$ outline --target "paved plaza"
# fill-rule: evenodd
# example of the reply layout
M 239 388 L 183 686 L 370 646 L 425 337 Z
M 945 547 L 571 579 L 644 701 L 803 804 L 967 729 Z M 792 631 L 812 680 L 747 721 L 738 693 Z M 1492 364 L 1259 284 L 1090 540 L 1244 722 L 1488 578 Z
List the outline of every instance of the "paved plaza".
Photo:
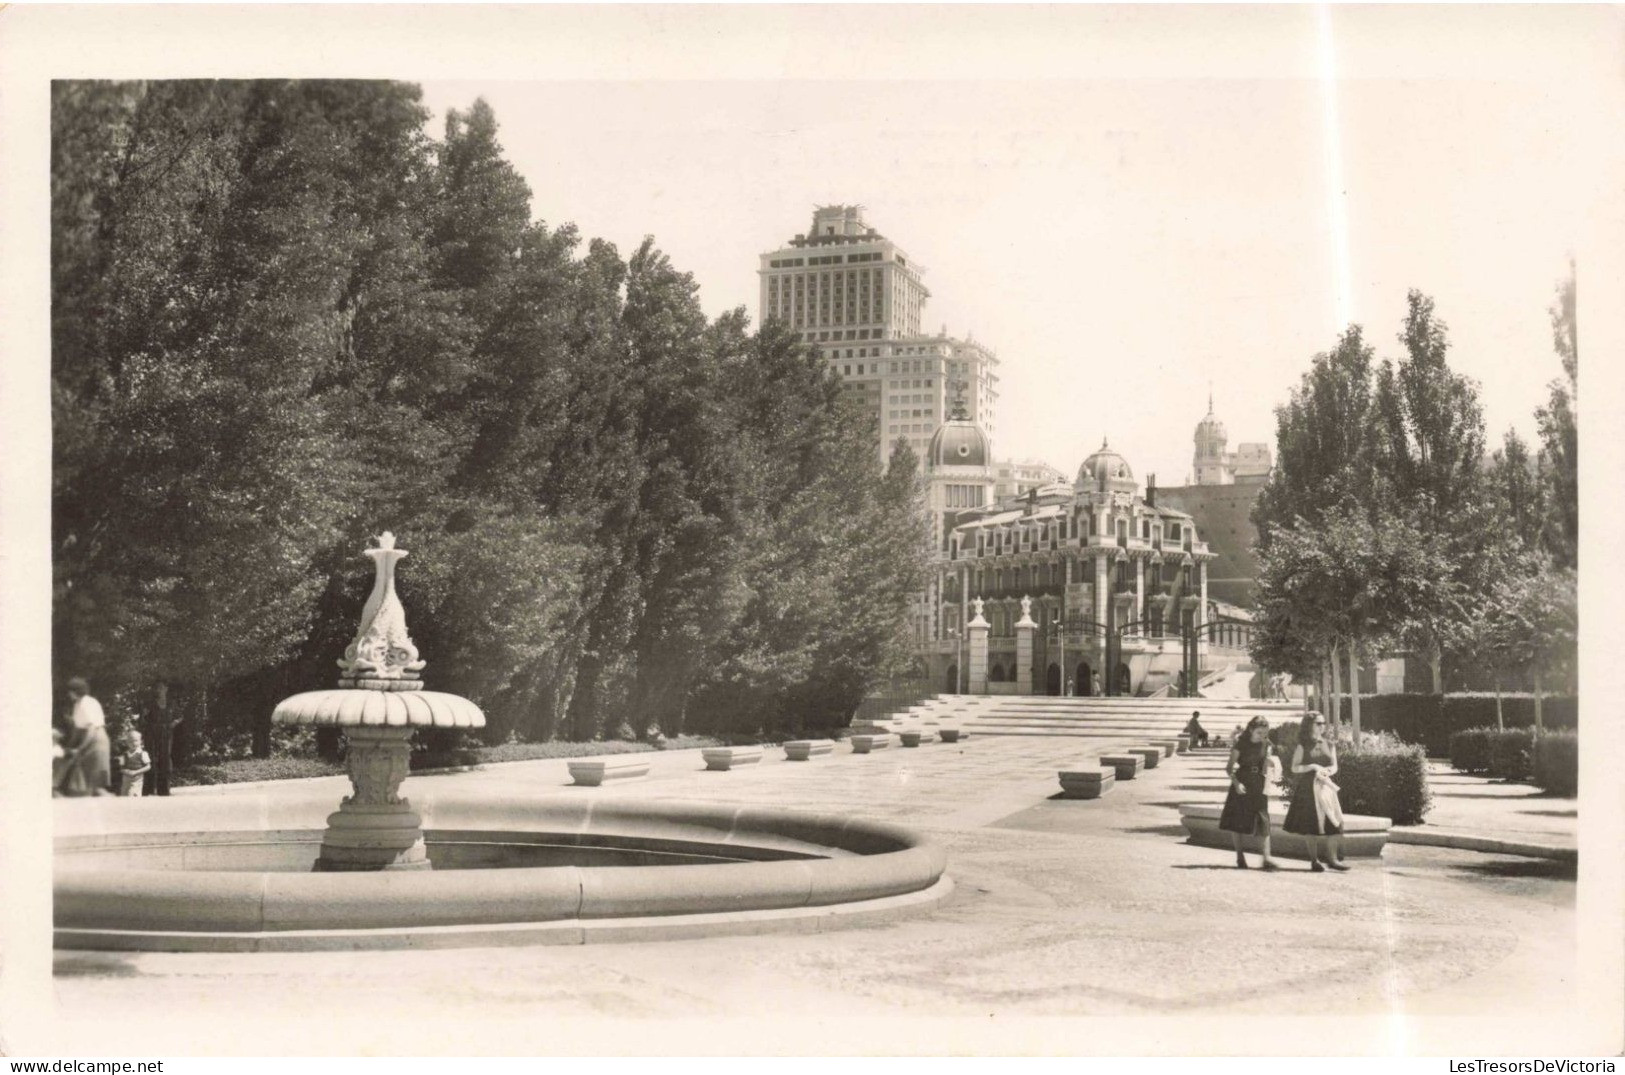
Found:
M 1279 874 L 1235 870 L 1230 853 L 1186 845 L 1176 806 L 1223 797 L 1223 753 L 1173 757 L 1094 802 L 1057 799 L 1056 769 L 1087 751 L 1060 738 L 987 736 L 960 743 L 788 763 L 775 747 L 763 763 L 727 772 L 704 772 L 697 750 L 656 755 L 647 780 L 592 789 L 570 788 L 565 761 L 526 762 L 410 779 L 407 794 L 430 795 L 443 788 L 506 799 L 552 795 L 707 801 L 853 813 L 918 829 L 946 846 L 954 892 L 941 904 L 895 921 L 823 933 L 785 933 L 562 947 L 288 954 L 57 953 L 55 985 L 65 1033 L 77 1052 L 671 1052 L 675 1041 L 701 1052 L 975 1051 L 1180 1053 L 1585 1051 L 1585 1041 L 1565 1039 L 1565 1014 L 1575 1011 L 1576 888 L 1572 863 L 1397 844 L 1345 875 L 1316 875 L 1290 860 Z M 1442 779 L 1441 811 L 1455 826 L 1494 825 L 1488 811 L 1516 814 L 1546 842 L 1573 841 L 1573 802 Z M 313 828 L 345 789 L 343 778 L 189 790 L 161 808 L 206 811 L 309 801 Z M 59 826 L 92 809 L 136 813 L 158 805 L 137 799 L 57 802 Z M 1331 1016 L 1370 1020 L 1357 1040 L 1317 1030 Z M 659 1025 L 676 1037 L 646 1034 L 637 1027 Z

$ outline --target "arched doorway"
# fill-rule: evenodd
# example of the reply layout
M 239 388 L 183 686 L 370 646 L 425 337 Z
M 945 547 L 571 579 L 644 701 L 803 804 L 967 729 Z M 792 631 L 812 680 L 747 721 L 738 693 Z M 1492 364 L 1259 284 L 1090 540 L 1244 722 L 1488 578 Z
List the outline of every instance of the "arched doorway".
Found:
M 1005 671 L 1002 663 L 995 663 L 989 674 L 989 680 L 992 682 L 1003 682 L 1005 679 Z
M 1077 665 L 1076 672 L 1075 689 L 1074 693 L 1081 696 L 1092 696 L 1092 676 L 1090 667 L 1087 662 L 1081 662 Z
M 1057 663 L 1049 663 L 1046 678 L 1046 689 L 1048 694 L 1052 696 L 1059 696 L 1061 692 L 1061 669 Z
M 957 663 L 953 663 L 948 666 L 946 677 L 947 694 L 956 694 L 960 693 L 959 678 L 959 669 Z
M 1125 664 L 1119 664 L 1117 674 L 1118 688 L 1116 693 L 1120 696 L 1128 696 L 1132 693 L 1131 676 L 1129 666 Z

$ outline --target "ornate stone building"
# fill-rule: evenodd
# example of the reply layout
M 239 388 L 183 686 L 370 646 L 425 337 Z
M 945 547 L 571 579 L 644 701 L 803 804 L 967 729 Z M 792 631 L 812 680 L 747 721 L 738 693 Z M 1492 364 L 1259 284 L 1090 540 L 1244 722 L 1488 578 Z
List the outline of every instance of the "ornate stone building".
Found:
M 992 495 L 997 478 L 985 437 L 969 419 L 957 418 L 940 426 L 927 451 L 925 474 L 936 550 L 927 588 L 917 607 L 918 642 L 933 681 L 943 690 L 994 693 L 1147 694 L 1176 685 L 1183 664 L 1182 628 L 1202 626 L 1208 617 L 1207 570 L 1213 556 L 1187 513 L 1158 503 L 1154 486 L 1142 494 L 1128 462 L 1105 443 L 1084 461 L 1074 482 L 1059 481 L 1033 490 L 1016 501 L 995 502 Z

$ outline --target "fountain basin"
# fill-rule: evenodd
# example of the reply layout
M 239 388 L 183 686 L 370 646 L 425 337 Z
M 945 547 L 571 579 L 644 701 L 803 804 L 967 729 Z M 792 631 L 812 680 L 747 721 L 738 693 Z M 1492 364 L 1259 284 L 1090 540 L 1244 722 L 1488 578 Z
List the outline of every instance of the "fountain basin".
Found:
M 159 810 L 60 812 L 55 881 L 56 947 L 177 951 L 313 950 L 563 943 L 821 928 L 919 910 L 950 892 L 942 850 L 896 826 L 842 816 L 681 801 L 591 801 L 550 795 L 498 802 L 444 795 L 418 798 L 433 870 L 339 873 L 306 872 L 322 841 L 319 798 L 306 803 L 189 799 L 150 800 Z

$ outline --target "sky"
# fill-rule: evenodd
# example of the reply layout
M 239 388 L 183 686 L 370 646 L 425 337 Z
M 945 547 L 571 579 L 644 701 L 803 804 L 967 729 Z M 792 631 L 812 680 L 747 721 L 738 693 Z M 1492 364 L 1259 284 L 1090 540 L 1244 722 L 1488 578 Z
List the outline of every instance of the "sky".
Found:
M 1547 382 L 1559 374 L 1547 310 L 1588 225 L 1600 117 L 1583 82 L 1567 83 L 1526 58 L 1572 45 L 1578 27 L 1554 19 L 1522 34 L 1525 63 L 1457 76 L 1350 78 L 1360 27 L 1323 26 L 1310 8 L 1272 18 L 1268 30 L 1303 62 L 1286 76 L 1052 78 L 892 78 L 882 64 L 856 78 L 425 80 L 425 100 L 441 133 L 445 111 L 484 97 L 495 109 L 506 154 L 532 187 L 535 217 L 632 249 L 647 233 L 698 282 L 709 315 L 742 305 L 757 316 L 757 257 L 806 230 L 815 204 L 861 203 L 869 223 L 923 265 L 930 296 L 923 324 L 992 345 L 999 357 L 998 456 L 1043 459 L 1071 473 L 1107 436 L 1140 476 L 1176 485 L 1190 472 L 1193 429 L 1212 403 L 1236 443 L 1274 440 L 1274 409 L 1347 322 L 1361 323 L 1380 357 L 1398 358 L 1408 288 L 1431 295 L 1450 330 L 1452 366 L 1479 381 L 1491 444 L 1510 426 L 1531 440 Z

